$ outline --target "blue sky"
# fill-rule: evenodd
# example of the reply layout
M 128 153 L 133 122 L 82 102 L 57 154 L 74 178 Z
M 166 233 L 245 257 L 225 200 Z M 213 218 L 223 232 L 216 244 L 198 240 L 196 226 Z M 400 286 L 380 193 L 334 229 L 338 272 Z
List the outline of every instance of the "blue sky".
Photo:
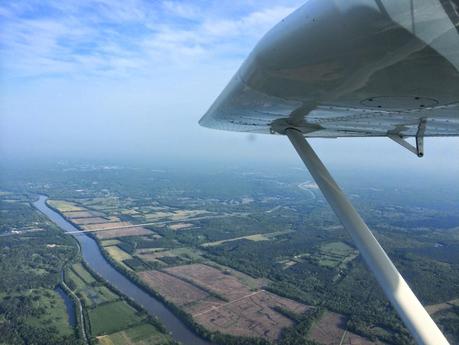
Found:
M 267 30 L 304 2 L 295 0 L 229 0 L 209 1 L 73 0 L 10 1 L 0 0 L 0 154 L 17 157 L 53 156 L 63 158 L 120 158 L 159 159 L 163 157 L 182 159 L 238 160 L 243 159 L 297 162 L 297 158 L 285 138 L 266 136 L 249 137 L 245 134 L 219 132 L 199 127 L 197 122 L 226 84 L 256 43 Z M 339 139 L 326 141 L 316 140 L 312 142 L 326 160 L 347 165 L 408 166 L 412 169 L 431 169 L 435 166 L 458 172 L 458 141 L 454 139 L 427 139 L 426 157 L 421 161 L 394 143 L 384 139 Z
M 300 1 L 152 1 L 125 0 L 33 1 L 5 1 L 0 9 L 2 21 L 2 51 L 3 65 L 7 73 L 6 78 L 62 78 L 71 79 L 98 78 L 113 78 L 154 77 L 165 68 L 179 68 L 183 70 L 205 64 L 230 66 L 238 64 L 264 32 L 300 5 Z

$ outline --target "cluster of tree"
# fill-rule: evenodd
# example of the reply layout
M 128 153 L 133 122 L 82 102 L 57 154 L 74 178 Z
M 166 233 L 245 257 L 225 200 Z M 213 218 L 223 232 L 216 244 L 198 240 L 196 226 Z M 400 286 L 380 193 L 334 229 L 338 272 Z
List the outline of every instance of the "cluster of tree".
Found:
M 21 199 L 20 199 L 15 202 L 0 200 L 1 219 L 0 226 L 0 233 L 8 233 L 12 230 L 23 230 L 24 228 L 28 228 L 33 224 L 40 223 L 42 219 L 39 214 L 35 213 L 27 202 Z
M 319 319 L 323 312 L 323 309 L 319 308 L 311 309 L 300 315 L 292 312 L 288 310 L 281 308 L 277 308 L 278 311 L 291 319 L 295 321 L 295 325 L 292 327 L 284 329 L 281 334 L 280 338 L 278 342 L 279 345 L 316 345 L 315 341 L 307 340 L 307 336 L 310 329 L 314 320 Z
M 42 293 L 44 298 L 49 298 L 53 307 L 51 292 L 46 289 L 53 289 L 59 284 L 61 271 L 65 263 L 78 256 L 78 248 L 74 239 L 63 234 L 60 230 L 46 222 L 43 216 L 36 211 L 27 203 L 12 202 L 7 204 L 8 211 L 2 214 L 1 224 L 9 229 L 12 227 L 19 228 L 23 226 L 40 228 L 40 231 L 34 231 L 0 237 L 0 290 L 2 294 L 0 298 L 0 326 L 1 342 L 9 344 L 47 344 L 51 345 L 58 344 L 76 345 L 81 343 L 76 328 L 74 334 L 67 336 L 59 335 L 59 331 L 52 322 L 35 327 L 29 320 L 46 318 L 46 311 L 43 306 L 37 303 Z M 2 209 L 6 206 L 2 203 Z
M 0 281 L 0 291 L 15 291 L 39 287 L 46 287 L 51 288 L 57 285 L 60 279 L 60 273 L 64 264 L 78 253 L 78 248 L 71 238 L 56 231 L 41 231 L 31 233 L 23 236 L 21 235 L 1 237 L 0 242 L 1 259 L 0 262 L 0 270 L 2 278 Z M 51 243 L 55 245 L 51 248 L 46 246 Z
M 422 256 L 422 252 L 414 251 L 409 249 L 403 250 L 398 250 L 391 253 L 391 256 L 399 269 L 414 291 L 424 304 L 432 304 L 441 303 L 458 297 L 459 275 L 459 246 L 453 246 L 454 250 L 450 250 L 445 246 L 445 256 L 451 257 L 450 262 L 445 260 L 443 262 L 435 260 L 428 255 Z M 443 247 L 438 249 L 442 251 Z
M 51 326 L 38 328 L 30 325 L 25 322 L 19 317 L 17 317 L 19 310 L 13 316 L 0 322 L 0 328 L 1 340 L 3 344 L 14 345 L 81 345 L 84 343 L 74 335 L 64 336 L 59 336 L 56 328 Z M 0 308 L 0 314 L 2 311 Z
M 451 343 L 459 343 L 459 306 L 455 306 L 448 312 L 450 313 L 456 316 L 457 317 L 451 318 L 441 318 L 439 322 L 445 333 L 446 334 L 451 337 Z
M 194 321 L 191 315 L 187 313 L 174 304 L 167 300 L 161 295 L 152 289 L 146 284 L 133 272 L 122 266 L 110 257 L 107 251 L 100 247 L 103 255 L 113 266 L 146 292 L 159 300 L 164 304 L 190 328 L 197 334 L 219 345 L 269 345 L 270 343 L 263 339 L 257 338 L 237 337 L 216 332 L 209 331 Z M 213 293 L 217 298 L 222 298 Z
M 317 239 L 314 246 L 296 238 L 297 234 L 291 234 L 289 240 L 270 242 L 270 250 L 267 252 L 263 242 L 243 241 L 231 242 L 219 246 L 206 248 L 208 257 L 218 262 L 236 269 L 258 278 L 262 277 L 267 278 L 272 282 L 268 289 L 277 294 L 311 305 L 319 305 L 329 310 L 335 311 L 351 318 L 350 325 L 353 331 L 367 337 L 376 337 L 371 326 L 376 324 L 385 329 L 394 336 L 378 335 L 379 339 L 396 344 L 409 344 L 409 336 L 395 313 L 390 306 L 373 278 L 369 276 L 365 267 L 359 259 L 350 264 L 343 278 L 336 280 L 338 273 L 338 268 L 323 267 L 306 259 L 300 261 L 287 270 L 280 264 L 273 263 L 273 258 L 290 258 L 307 251 L 314 253 L 317 249 Z M 299 331 L 294 328 L 287 332 L 291 337 Z

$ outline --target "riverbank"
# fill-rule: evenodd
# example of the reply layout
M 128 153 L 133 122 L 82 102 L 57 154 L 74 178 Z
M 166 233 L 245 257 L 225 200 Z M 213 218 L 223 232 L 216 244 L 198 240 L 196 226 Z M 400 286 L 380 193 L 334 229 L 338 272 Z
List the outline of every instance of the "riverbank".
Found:
M 159 299 L 154 297 L 117 270 L 103 255 L 96 241 L 92 238 L 83 233 L 79 234 L 72 234 L 80 244 L 83 258 L 88 266 L 99 276 L 123 295 L 127 296 L 144 309 L 150 315 L 159 319 L 171 334 L 174 340 L 181 342 L 188 345 L 211 345 L 211 343 L 203 339 L 197 335 L 180 319 L 165 306 Z M 79 230 L 71 224 L 58 212 L 49 207 L 46 202 L 47 196 L 40 196 L 38 201 L 34 202 L 34 206 L 42 212 L 65 232 L 74 232 Z

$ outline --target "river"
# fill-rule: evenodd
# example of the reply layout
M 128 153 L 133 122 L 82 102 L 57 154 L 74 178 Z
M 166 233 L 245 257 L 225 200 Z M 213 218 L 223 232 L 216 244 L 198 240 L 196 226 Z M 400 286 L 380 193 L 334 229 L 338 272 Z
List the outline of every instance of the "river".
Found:
M 76 315 L 74 302 L 60 286 L 59 286 L 55 288 L 55 290 L 60 296 L 64 302 L 66 308 L 66 312 L 68 317 L 68 321 L 70 325 L 70 326 L 75 327 L 76 325 Z
M 83 233 L 72 234 L 80 244 L 83 258 L 88 266 L 101 277 L 119 291 L 130 298 L 138 304 L 152 316 L 159 318 L 165 327 L 171 334 L 174 340 L 178 341 L 186 345 L 211 345 L 211 343 L 201 338 L 192 331 L 161 302 L 140 288 L 113 267 L 103 256 L 95 240 Z M 39 196 L 39 199 L 32 204 L 50 219 L 54 223 L 60 227 L 64 232 L 74 232 L 79 230 L 59 214 L 46 205 L 47 196 Z

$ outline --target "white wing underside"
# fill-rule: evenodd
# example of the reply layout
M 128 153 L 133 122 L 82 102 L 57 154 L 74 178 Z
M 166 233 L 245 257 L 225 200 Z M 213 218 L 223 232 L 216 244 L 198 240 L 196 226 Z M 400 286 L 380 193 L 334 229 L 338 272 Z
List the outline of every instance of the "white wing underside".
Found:
M 414 10 L 403 1 L 338 1 L 310 0 L 269 32 L 257 46 L 200 122 L 203 126 L 226 130 L 257 133 L 273 133 L 289 127 L 300 129 L 307 137 L 354 137 L 398 135 L 403 137 L 416 135 L 420 122 L 426 123 L 424 136 L 459 136 L 459 9 L 436 0 L 417 1 Z

